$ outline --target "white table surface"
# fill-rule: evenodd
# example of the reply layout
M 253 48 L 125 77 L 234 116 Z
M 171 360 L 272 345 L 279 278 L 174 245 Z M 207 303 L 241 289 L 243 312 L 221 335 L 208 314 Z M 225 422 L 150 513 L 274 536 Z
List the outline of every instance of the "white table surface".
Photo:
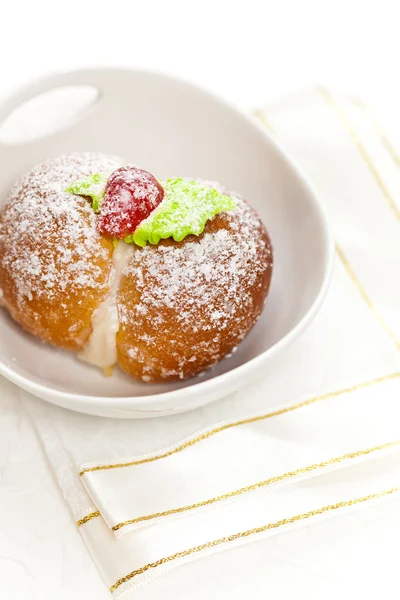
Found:
M 100 3 L 71 0 L 64 4 L 42 0 L 28 3 L 19 0 L 2 4 L 2 30 L 0 38 L 1 70 L 1 97 L 33 77 L 53 71 L 96 65 L 136 66 L 161 70 L 190 79 L 215 91 L 242 107 L 248 108 L 323 81 L 335 89 L 358 94 L 387 109 L 399 105 L 400 89 L 398 82 L 398 22 L 394 0 L 366 2 L 357 1 L 283 0 L 242 2 L 213 0 L 195 1 L 115 0 L 100 7 Z M 110 597 L 80 538 L 53 480 L 32 425 L 21 408 L 12 386 L 8 384 L 0 402 L 0 598 L 6 600 L 102 600 Z M 205 597 L 227 599 L 264 598 L 268 593 L 276 598 L 296 597 L 319 598 L 348 597 L 357 589 L 356 597 L 382 597 L 392 584 L 391 577 L 396 573 L 395 554 L 388 553 L 388 545 L 398 545 L 399 532 L 376 506 L 363 511 L 363 527 L 352 536 L 363 536 L 371 551 L 363 555 L 364 575 L 361 579 L 353 577 L 352 564 L 357 560 L 344 536 L 339 536 L 335 549 L 315 548 L 314 555 L 304 553 L 296 537 L 289 533 L 204 559 L 170 573 L 137 592 L 138 600 Z M 329 553 L 333 551 L 343 554 L 343 569 L 337 574 L 329 573 Z M 348 518 L 349 532 L 361 525 Z M 323 525 L 311 525 L 307 532 L 313 537 L 313 528 Z M 394 136 L 398 135 L 399 124 L 394 123 Z

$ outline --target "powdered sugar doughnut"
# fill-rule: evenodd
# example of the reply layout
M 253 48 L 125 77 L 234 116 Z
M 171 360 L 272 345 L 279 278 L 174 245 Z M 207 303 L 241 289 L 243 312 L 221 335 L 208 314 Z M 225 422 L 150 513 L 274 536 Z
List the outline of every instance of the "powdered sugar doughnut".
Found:
M 222 212 L 207 223 L 204 233 L 199 236 L 188 236 L 180 243 L 170 239 L 162 241 L 156 246 L 136 247 L 121 280 L 118 297 L 120 325 L 117 341 L 119 363 L 125 371 L 145 381 L 171 380 L 188 378 L 217 363 L 242 341 L 260 315 L 269 287 L 272 270 L 272 251 L 266 231 L 259 217 L 242 198 L 237 198 L 236 212 Z
M 206 223 L 204 231 L 199 235 L 187 235 L 180 243 L 169 238 L 145 247 L 114 240 L 99 232 L 99 218 L 92 208 L 88 198 L 65 191 L 73 184 L 94 174 L 114 172 L 124 164 L 117 159 L 100 154 L 78 153 L 59 157 L 35 167 L 13 187 L 0 214 L 0 302 L 23 328 L 40 339 L 59 347 L 77 352 L 82 359 L 106 370 L 118 363 L 129 374 L 144 381 L 174 380 L 190 377 L 217 363 L 243 339 L 259 317 L 268 291 L 272 270 L 272 251 L 266 230 L 257 214 L 242 198 L 228 194 L 236 203 L 236 210 L 219 213 Z
M 108 280 L 112 263 L 112 242 L 98 234 L 95 227 L 96 216 L 85 199 L 65 192 L 65 188 L 75 180 L 100 170 L 113 170 L 121 166 L 115 160 L 100 154 L 85 153 L 63 156 L 34 167 L 12 189 L 0 214 L 0 277 L 1 301 L 8 309 L 15 320 L 26 330 L 41 339 L 60 347 L 72 350 L 80 350 L 89 338 L 92 328 L 91 320 L 92 314 L 109 292 Z

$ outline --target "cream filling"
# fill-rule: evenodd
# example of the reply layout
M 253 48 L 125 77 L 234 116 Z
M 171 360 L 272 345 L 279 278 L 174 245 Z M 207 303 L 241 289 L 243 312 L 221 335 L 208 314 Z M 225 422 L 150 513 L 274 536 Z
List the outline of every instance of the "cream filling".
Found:
M 117 295 L 121 278 L 125 269 L 128 264 L 134 250 L 133 245 L 120 241 L 115 249 L 113 253 L 113 262 L 110 274 L 109 284 L 110 290 L 108 296 L 98 308 L 93 312 L 92 319 L 92 332 L 88 341 L 79 356 L 83 360 L 95 366 L 105 369 L 109 368 L 115 365 L 117 360 L 116 335 L 119 329 L 119 323 L 117 305 Z

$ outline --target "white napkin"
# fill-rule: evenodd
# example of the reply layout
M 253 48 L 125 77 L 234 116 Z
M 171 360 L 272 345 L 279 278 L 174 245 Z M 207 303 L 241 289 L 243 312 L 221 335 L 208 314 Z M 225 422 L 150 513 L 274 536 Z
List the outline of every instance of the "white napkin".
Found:
M 295 96 L 259 114 L 273 130 L 273 134 L 310 176 L 328 208 L 338 245 L 333 282 L 324 306 L 312 325 L 296 343 L 266 369 L 263 380 L 223 400 L 187 414 L 136 422 L 111 420 L 80 415 L 45 404 L 23 393 L 24 403 L 35 424 L 62 493 L 94 559 L 114 597 L 129 595 L 136 587 L 174 567 L 204 555 L 305 525 L 382 503 L 398 502 L 400 483 L 400 358 L 400 171 L 396 155 L 359 105 L 333 97 L 325 91 L 318 90 Z

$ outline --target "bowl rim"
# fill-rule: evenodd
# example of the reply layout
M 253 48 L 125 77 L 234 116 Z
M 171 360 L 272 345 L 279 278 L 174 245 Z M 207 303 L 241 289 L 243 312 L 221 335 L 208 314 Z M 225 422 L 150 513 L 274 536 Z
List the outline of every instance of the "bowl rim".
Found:
M 314 186 L 298 164 L 270 134 L 257 118 L 214 92 L 194 82 L 152 69 L 105 67 L 93 67 L 95 68 L 60 71 L 54 74 L 38 78 L 16 90 L 0 102 L 0 112 L 20 94 L 25 94 L 33 87 L 55 79 L 59 85 L 62 77 L 70 77 L 74 75 L 90 77 L 97 74 L 118 73 L 127 75 L 138 74 L 174 82 L 195 92 L 205 94 L 225 108 L 241 117 L 264 137 L 280 157 L 293 172 L 308 192 L 320 219 L 323 236 L 325 260 L 324 274 L 319 291 L 311 305 L 297 324 L 285 335 L 269 348 L 258 355 L 224 373 L 216 375 L 204 381 L 196 381 L 191 385 L 169 391 L 139 396 L 98 396 L 65 391 L 32 381 L 29 377 L 19 374 L 0 360 L 0 374 L 23 389 L 43 398 L 43 393 L 52 395 L 52 403 L 65 406 L 69 400 L 72 404 L 70 409 L 74 410 L 74 403 L 86 404 L 89 409 L 101 404 L 103 408 L 116 408 L 150 412 L 155 405 L 162 411 L 174 410 L 167 407 L 160 409 L 160 404 L 185 397 L 188 402 L 202 391 L 205 396 L 209 396 L 227 382 L 234 382 L 246 371 L 254 371 L 266 361 L 288 346 L 304 331 L 314 318 L 322 304 L 328 290 L 332 276 L 334 260 L 334 242 L 326 210 Z

